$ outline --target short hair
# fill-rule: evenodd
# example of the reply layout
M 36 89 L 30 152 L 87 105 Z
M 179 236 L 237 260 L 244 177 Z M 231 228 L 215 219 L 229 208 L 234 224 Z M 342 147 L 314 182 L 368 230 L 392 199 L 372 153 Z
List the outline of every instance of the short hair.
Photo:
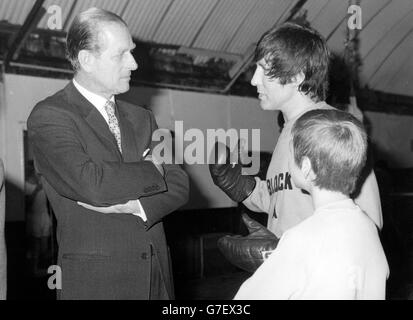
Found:
M 75 72 L 77 72 L 80 68 L 78 59 L 78 55 L 81 50 L 88 50 L 99 53 L 102 48 L 99 39 L 100 28 L 98 27 L 103 23 L 119 23 L 127 26 L 124 20 L 117 15 L 111 12 L 98 8 L 92 7 L 76 16 L 68 32 L 66 40 L 66 57 L 70 62 Z
M 280 83 L 284 85 L 291 82 L 293 78 L 301 72 L 304 74 L 304 81 L 300 84 L 299 89 L 302 92 L 309 95 L 312 100 L 325 100 L 328 86 L 328 70 L 330 55 L 325 39 L 314 29 L 289 22 L 273 28 L 264 33 L 259 41 L 255 50 L 254 60 L 257 62 L 263 58 L 269 67 L 265 74 L 267 77 L 279 79 Z
M 334 191 L 338 191 L 349 196 L 355 190 L 359 177 L 366 163 L 367 153 L 367 135 L 362 123 L 349 113 L 335 109 L 319 109 L 309 111 L 302 115 L 295 123 L 292 129 L 292 140 L 294 151 L 294 160 L 297 165 L 301 166 L 303 157 L 308 157 L 311 163 L 314 172 L 316 176 L 314 183 L 318 188 Z

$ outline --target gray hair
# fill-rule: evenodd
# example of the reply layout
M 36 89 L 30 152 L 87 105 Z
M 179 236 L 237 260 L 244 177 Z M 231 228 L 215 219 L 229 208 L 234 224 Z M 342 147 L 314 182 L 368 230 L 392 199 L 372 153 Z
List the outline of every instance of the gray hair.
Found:
M 68 32 L 66 40 L 66 57 L 70 62 L 75 72 L 77 72 L 80 68 L 78 59 L 78 55 L 81 50 L 88 50 L 99 53 L 101 49 L 99 39 L 99 28 L 102 23 L 108 23 L 113 22 L 122 24 L 127 26 L 124 20 L 117 15 L 111 12 L 98 8 L 92 7 L 87 10 L 82 12 L 76 16 Z

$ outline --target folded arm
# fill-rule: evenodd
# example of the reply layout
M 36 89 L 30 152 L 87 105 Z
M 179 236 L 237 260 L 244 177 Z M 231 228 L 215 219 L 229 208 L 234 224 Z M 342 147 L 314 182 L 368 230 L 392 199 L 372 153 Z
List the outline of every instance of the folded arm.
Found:
M 82 143 L 76 123 L 69 114 L 52 106 L 43 106 L 34 111 L 29 118 L 28 123 L 29 138 L 33 148 L 37 168 L 55 190 L 61 195 L 72 200 L 79 201 L 98 206 L 106 206 L 121 203 L 144 196 L 166 191 L 165 180 L 151 161 L 139 161 L 127 163 L 118 161 L 102 161 L 94 159 L 87 153 L 87 147 Z
M 147 196 L 145 195 L 139 198 L 141 204 L 145 212 L 147 218 L 146 225 L 150 227 L 159 221 L 168 214 L 178 209 L 187 203 L 189 196 L 189 179 L 187 174 L 179 165 L 171 163 L 163 163 L 162 166 L 164 173 L 164 177 L 168 191 L 165 192 Z M 151 117 L 151 125 L 154 131 L 158 128 L 156 121 L 152 113 L 150 113 Z M 152 141 L 151 146 L 151 150 L 154 150 L 156 146 L 159 142 L 155 141 Z
M 189 198 L 189 180 L 187 175 L 184 170 L 179 167 L 181 166 L 172 164 L 170 165 L 164 165 L 165 173 L 165 179 L 168 189 L 166 192 L 148 196 L 144 196 L 139 199 L 145 212 L 147 219 L 146 223 L 149 227 L 161 220 L 166 215 L 178 209 L 185 204 L 186 204 Z
M 142 195 L 124 203 L 120 203 L 105 207 L 92 206 L 89 202 L 79 204 L 88 209 L 103 213 L 116 213 L 133 214 L 141 217 L 147 226 L 149 228 L 160 220 L 165 216 L 181 207 L 188 201 L 189 191 L 189 180 L 187 175 L 183 169 L 178 165 L 170 163 L 161 163 L 149 152 L 146 156 L 144 162 L 149 162 L 154 165 L 164 179 L 167 188 L 165 192 Z M 150 112 L 150 117 L 152 132 L 158 128 L 154 116 Z M 153 150 L 158 142 L 152 141 L 149 150 Z

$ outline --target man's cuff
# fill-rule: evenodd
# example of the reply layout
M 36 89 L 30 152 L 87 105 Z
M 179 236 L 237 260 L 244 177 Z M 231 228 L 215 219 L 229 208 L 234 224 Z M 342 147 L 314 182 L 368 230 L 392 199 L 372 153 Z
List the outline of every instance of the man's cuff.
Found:
M 138 212 L 132 214 L 138 216 L 145 222 L 147 221 L 147 217 L 145 212 L 139 200 L 137 198 L 136 203 L 139 209 L 139 212 Z

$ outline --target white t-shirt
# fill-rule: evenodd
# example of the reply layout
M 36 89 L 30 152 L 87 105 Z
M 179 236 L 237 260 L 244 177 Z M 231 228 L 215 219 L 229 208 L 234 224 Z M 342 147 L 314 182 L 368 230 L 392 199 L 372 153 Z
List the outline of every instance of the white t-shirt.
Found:
M 389 274 L 389 267 L 379 238 L 377 229 L 374 224 L 351 199 L 328 204 L 317 209 L 312 216 L 297 225 L 284 233 L 276 249 L 251 277 L 242 284 L 234 299 L 240 300 L 305 299 L 309 300 L 318 299 L 369 299 L 373 300 L 385 298 L 386 281 Z
M 265 212 L 269 215 L 268 219 L 267 228 L 273 232 L 277 237 L 281 237 L 284 232 L 310 216 L 314 210 L 310 195 L 294 185 L 288 168 L 289 146 L 291 138 L 291 130 L 295 122 L 303 113 L 291 120 L 286 122 L 277 142 L 267 173 L 265 182 L 256 176 L 257 184 L 254 190 L 248 198 L 243 202 L 250 210 L 260 212 Z M 380 229 L 382 226 L 382 213 L 378 186 L 373 170 L 364 183 L 359 196 L 355 200 L 358 205 L 369 215 Z M 310 110 L 317 109 L 329 109 L 333 108 L 324 102 L 319 102 Z

